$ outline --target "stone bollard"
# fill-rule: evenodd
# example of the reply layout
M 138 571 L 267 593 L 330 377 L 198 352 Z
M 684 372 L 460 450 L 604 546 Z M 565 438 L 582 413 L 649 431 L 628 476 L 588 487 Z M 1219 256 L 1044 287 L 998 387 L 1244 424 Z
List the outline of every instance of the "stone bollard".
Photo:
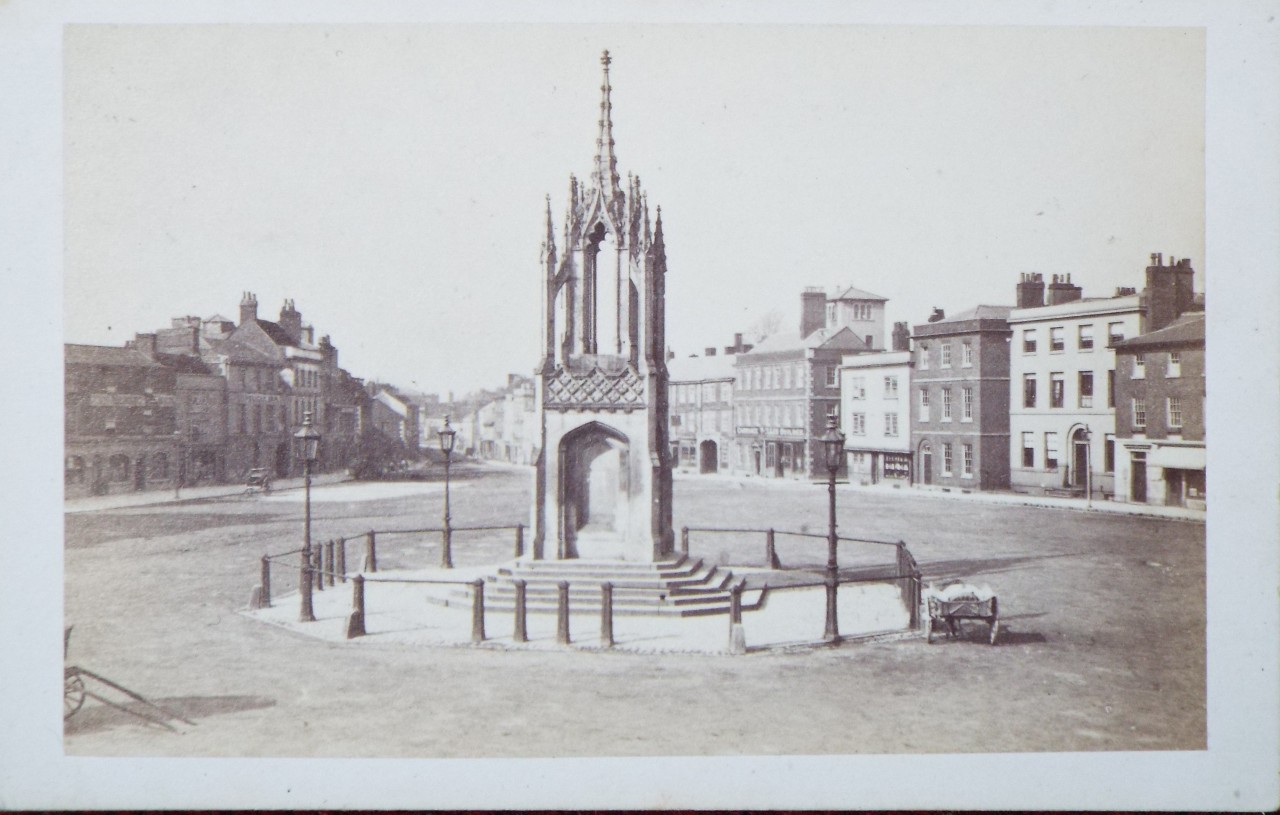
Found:
M 557 627 L 557 644 L 567 645 L 571 643 L 569 620 L 569 583 L 561 580 L 558 584 Z
M 335 541 L 331 539 L 325 544 L 326 548 L 326 558 L 328 567 L 326 572 L 327 584 L 331 587 L 335 585 L 336 558 L 335 555 L 336 548 Z
M 776 552 L 775 537 L 775 530 L 771 528 L 766 531 L 766 545 L 765 568 L 780 569 L 781 565 Z
M 365 607 L 364 576 L 357 574 L 353 579 L 352 611 L 349 618 L 346 638 L 351 639 L 359 636 L 363 636 L 367 633 L 365 627 Z
M 366 551 L 364 567 L 365 571 L 377 573 L 376 542 L 375 532 L 371 530 L 366 533 Z
M 338 569 L 337 570 L 340 581 L 345 583 L 347 579 L 346 554 L 346 539 L 340 536 L 337 540 Z
M 265 554 L 261 559 L 260 575 L 261 597 L 260 596 L 261 607 L 268 608 L 271 606 L 271 589 L 270 560 Z
M 685 525 L 681 530 L 681 552 L 687 555 L 689 552 L 689 528 Z
M 528 641 L 527 632 L 527 614 L 526 581 L 522 579 L 516 579 L 514 583 L 515 589 L 515 600 L 514 641 L 522 643 Z
M 733 583 L 732 589 L 728 590 L 728 654 L 746 654 L 746 632 L 742 625 L 742 590 L 746 584 L 746 580 Z
M 601 584 L 601 630 L 600 639 L 602 647 L 611 648 L 615 644 L 613 632 L 613 584 L 607 581 Z
M 516 527 L 515 536 L 515 550 L 514 554 L 517 559 L 523 556 L 524 550 L 524 525 L 519 523 Z
M 472 601 L 472 628 L 471 639 L 473 643 L 483 642 L 485 638 L 484 613 L 484 579 L 477 578 L 472 583 L 473 594 Z

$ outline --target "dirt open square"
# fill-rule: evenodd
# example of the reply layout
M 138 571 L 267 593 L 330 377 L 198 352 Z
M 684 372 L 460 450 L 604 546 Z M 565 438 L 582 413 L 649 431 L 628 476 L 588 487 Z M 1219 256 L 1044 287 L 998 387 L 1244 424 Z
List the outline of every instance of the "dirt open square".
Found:
M 927 580 L 961 579 L 990 585 L 1000 596 L 1001 644 L 989 647 L 976 628 L 971 638 L 927 644 L 920 638 L 729 655 L 609 652 L 576 648 L 529 650 L 323 641 L 245 616 L 262 554 L 296 549 L 301 537 L 302 495 L 291 489 L 268 496 L 208 498 L 66 513 L 66 623 L 74 626 L 67 660 L 132 688 L 192 721 L 167 730 L 91 701 L 66 723 L 65 750 L 74 755 L 445 757 L 809 754 L 1203 749 L 1205 745 L 1205 525 L 1201 522 L 979 502 L 953 496 L 842 487 L 839 493 L 840 534 L 907 541 Z M 770 484 L 703 477 L 675 481 L 675 525 L 825 531 L 826 490 L 812 484 Z M 438 480 L 414 483 L 334 484 L 314 488 L 314 539 L 439 525 L 442 491 Z M 452 516 L 456 525 L 527 524 L 532 478 L 527 469 L 455 467 Z M 691 554 L 713 562 L 757 562 L 764 544 L 758 537 L 694 535 Z M 440 559 L 436 536 L 388 536 L 380 544 L 379 563 L 408 569 Z M 511 557 L 511 538 L 458 535 L 453 558 L 460 568 L 499 562 Z M 822 540 L 779 539 L 783 563 L 822 561 Z M 277 603 L 297 602 L 289 577 L 280 576 Z

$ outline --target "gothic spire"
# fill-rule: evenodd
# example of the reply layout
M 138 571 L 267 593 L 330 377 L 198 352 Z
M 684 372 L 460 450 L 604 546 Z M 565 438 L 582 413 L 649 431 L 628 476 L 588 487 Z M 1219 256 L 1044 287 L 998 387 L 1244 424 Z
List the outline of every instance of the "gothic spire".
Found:
M 620 191 L 616 157 L 614 153 L 615 143 L 612 134 L 611 107 L 611 89 L 609 75 L 609 66 L 612 60 L 607 49 L 600 58 L 603 68 L 602 97 L 600 107 L 599 132 L 597 140 L 597 153 L 592 178 L 597 189 L 604 193 L 607 198 L 615 197 Z
M 546 194 L 546 209 L 545 213 L 546 221 L 546 234 L 544 246 L 544 256 L 548 259 L 553 260 L 555 256 L 555 248 L 554 231 L 551 207 L 551 202 L 550 195 Z

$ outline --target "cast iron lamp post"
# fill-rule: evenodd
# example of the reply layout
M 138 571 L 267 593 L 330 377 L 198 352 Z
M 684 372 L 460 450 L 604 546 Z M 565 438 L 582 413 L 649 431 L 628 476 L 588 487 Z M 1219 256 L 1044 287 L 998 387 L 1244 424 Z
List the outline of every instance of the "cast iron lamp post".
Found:
M 441 564 L 442 568 L 452 568 L 451 545 L 450 485 L 450 473 L 451 457 L 455 442 L 456 432 L 450 425 L 450 419 L 447 414 L 444 418 L 444 425 L 438 432 L 440 448 L 445 456 L 444 526 Z
M 312 412 L 306 411 L 301 428 L 292 435 L 298 444 L 298 454 L 303 458 L 304 490 L 304 546 L 302 551 L 299 581 L 301 600 L 300 621 L 305 622 L 315 621 L 312 598 L 311 560 L 312 556 L 311 535 L 311 507 L 310 496 L 312 463 L 316 461 L 321 434 L 312 426 Z
M 837 419 L 829 416 L 827 429 L 820 440 L 824 449 L 826 466 L 828 470 L 829 516 L 828 555 L 826 571 L 826 616 L 824 638 L 827 642 L 835 643 L 839 641 L 837 613 L 838 565 L 837 556 L 836 513 L 836 476 L 844 451 L 845 436 L 837 429 Z

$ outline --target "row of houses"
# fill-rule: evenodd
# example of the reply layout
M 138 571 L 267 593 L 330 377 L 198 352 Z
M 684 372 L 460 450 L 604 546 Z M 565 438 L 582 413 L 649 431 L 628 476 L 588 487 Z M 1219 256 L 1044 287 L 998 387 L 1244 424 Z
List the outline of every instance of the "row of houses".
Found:
M 292 436 L 308 413 L 323 438 L 316 467 L 319 471 L 375 469 L 393 461 L 415 457 L 428 426 L 421 417 L 431 397 L 413 396 L 388 385 L 360 380 L 338 365 L 338 350 L 327 335 L 316 339 L 314 327 L 305 323 L 292 300 L 286 300 L 276 321 L 259 318 L 257 296 L 245 291 L 239 305 L 239 318 L 185 316 L 172 319 L 169 327 L 138 334 L 123 346 L 66 344 L 64 364 L 65 428 L 65 485 L 67 497 L 240 480 L 249 469 L 266 468 L 278 478 L 295 474 L 299 466 L 292 450 Z
M 979 305 L 949 315 L 939 308 L 922 324 L 896 323 L 884 344 L 886 298 L 851 286 L 829 294 L 818 287 L 802 291 L 799 331 L 772 334 L 753 346 L 736 334 L 732 345 L 668 361 L 671 459 L 675 468 L 692 473 L 725 473 L 768 478 L 818 478 L 827 475 L 818 440 L 834 417 L 847 438 L 842 476 L 864 485 L 881 483 L 973 491 L 1002 490 L 1203 507 L 1206 494 L 1204 428 L 1204 302 L 1195 292 L 1191 261 L 1152 255 L 1141 290 L 1122 287 L 1109 296 L 1089 296 L 1066 275 L 1023 274 L 1015 285 L 1013 305 Z M 533 379 L 512 375 L 506 389 L 490 395 L 466 416 L 461 437 L 481 457 L 528 464 L 537 459 L 537 396 Z

